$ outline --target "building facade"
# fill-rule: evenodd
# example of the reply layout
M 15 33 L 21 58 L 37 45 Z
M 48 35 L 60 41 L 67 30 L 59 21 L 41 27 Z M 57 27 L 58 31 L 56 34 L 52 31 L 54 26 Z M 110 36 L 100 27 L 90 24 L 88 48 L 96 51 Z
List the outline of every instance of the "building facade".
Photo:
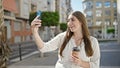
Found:
M 0 0 L 0 24 L 1 26 L 2 22 L 3 17 L 2 17 L 4 13 L 3 14 L 3 9 L 2 2 L 4 1 Z
M 60 23 L 66 23 L 66 21 L 68 14 L 72 11 L 71 4 L 71 0 L 60 0 L 59 10 L 61 11 L 59 11 L 60 17 Z
M 86 13 L 86 17 L 88 25 L 88 26 L 90 30 L 91 35 L 92 35 L 100 39 L 105 39 L 116 38 L 117 34 L 117 29 L 114 27 L 116 27 L 116 23 L 115 23 L 117 19 L 117 4 L 116 0 L 84 0 L 83 3 L 83 7 L 85 15 Z
M 4 15 L 4 23 L 6 27 L 7 33 L 7 39 L 10 40 L 11 43 L 16 43 L 26 41 L 30 41 L 31 40 L 30 35 L 31 37 L 31 32 L 30 27 L 28 22 L 29 20 L 29 15 L 30 9 L 29 8 L 30 4 L 29 0 L 10 0 L 12 1 L 7 0 L 3 0 Z
M 117 0 L 117 16 L 118 28 L 118 41 L 120 44 L 120 0 Z
M 31 0 L 31 5 L 32 3 L 31 7 L 35 7 L 34 6 L 37 8 L 33 9 L 34 11 L 36 9 L 37 12 L 39 10 L 44 11 L 48 11 L 55 12 L 55 11 L 59 12 L 60 18 L 60 22 L 66 22 L 66 20 L 68 13 L 72 10 L 71 5 L 71 0 L 43 0 L 45 1 L 41 0 Z M 31 8 L 31 10 L 32 10 L 32 9 Z
M 60 0 L 55 0 L 55 11 L 59 12 L 60 2 Z
M 14 27 L 13 29 L 14 26 L 13 25 L 16 20 L 15 15 L 17 12 L 18 14 L 18 9 L 17 9 L 15 0 L 11 0 L 9 3 L 9 0 L 3 0 L 3 4 L 2 7 L 3 5 L 4 15 L 4 23 L 6 30 L 7 34 L 6 35 L 7 39 L 11 40 L 9 41 L 13 43 L 14 41 Z
M 16 15 L 16 20 L 14 24 L 14 31 L 15 33 L 14 42 L 18 42 L 29 41 L 31 40 L 31 32 L 29 22 L 29 18 L 30 8 L 30 4 L 31 6 L 30 0 L 16 0 L 16 4 L 18 9 L 18 13 L 16 13 L 15 17 Z
M 43 0 L 45 1 L 41 0 L 31 0 L 31 7 L 36 6 L 36 11 L 40 10 L 41 11 L 48 11 L 55 12 L 55 0 Z

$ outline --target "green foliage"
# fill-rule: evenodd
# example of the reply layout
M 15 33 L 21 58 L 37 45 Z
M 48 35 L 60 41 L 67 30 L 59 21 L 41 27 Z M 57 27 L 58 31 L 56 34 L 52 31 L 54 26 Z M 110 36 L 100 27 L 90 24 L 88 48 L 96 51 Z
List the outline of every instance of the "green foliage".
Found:
M 65 23 L 60 23 L 60 28 L 62 31 L 66 31 L 67 27 L 67 24 Z
M 42 12 L 41 17 L 42 22 L 42 26 L 57 26 L 59 23 L 58 24 L 59 20 L 59 13 L 57 12 Z M 29 17 L 29 21 L 31 25 L 32 20 L 36 17 L 36 12 L 31 12 Z
M 29 18 L 29 23 L 31 26 L 31 23 L 36 16 L 36 12 L 31 12 Z
M 41 21 L 42 19 L 42 26 L 57 26 L 59 23 L 58 24 L 59 20 L 59 16 L 58 12 L 42 12 Z
M 115 31 L 115 29 L 113 28 L 109 29 L 107 29 L 107 33 L 114 33 Z

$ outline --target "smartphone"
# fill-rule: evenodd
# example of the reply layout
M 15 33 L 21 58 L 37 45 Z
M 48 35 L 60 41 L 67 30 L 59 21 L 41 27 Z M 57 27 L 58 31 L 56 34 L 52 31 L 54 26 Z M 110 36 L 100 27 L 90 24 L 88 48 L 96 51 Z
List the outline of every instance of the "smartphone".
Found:
M 38 12 L 37 10 L 37 14 L 36 12 L 37 16 L 39 16 L 38 19 L 41 19 L 41 13 L 43 13 L 39 10 Z

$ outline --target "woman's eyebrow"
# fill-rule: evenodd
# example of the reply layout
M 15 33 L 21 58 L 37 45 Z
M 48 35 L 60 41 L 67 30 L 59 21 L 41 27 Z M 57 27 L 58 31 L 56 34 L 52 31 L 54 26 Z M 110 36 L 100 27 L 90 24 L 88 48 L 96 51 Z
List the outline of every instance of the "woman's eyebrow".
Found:
M 73 19 L 75 18 L 72 17 L 70 18 L 68 18 L 68 20 Z

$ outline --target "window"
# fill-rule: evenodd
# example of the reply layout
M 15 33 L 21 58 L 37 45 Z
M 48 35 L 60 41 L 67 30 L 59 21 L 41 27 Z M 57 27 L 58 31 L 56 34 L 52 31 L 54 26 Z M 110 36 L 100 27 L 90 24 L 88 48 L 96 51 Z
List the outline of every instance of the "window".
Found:
M 111 20 L 109 19 L 105 19 L 105 23 L 106 25 L 110 25 Z
M 89 0 L 86 4 L 86 8 L 88 9 L 92 9 L 93 7 L 93 3 L 90 1 Z
M 96 8 L 101 8 L 102 7 L 102 3 L 100 2 L 96 2 Z
M 102 15 L 102 11 L 100 10 L 96 10 L 96 15 L 97 17 L 101 17 Z
M 86 16 L 89 17 L 93 16 L 92 15 L 92 11 L 88 11 L 87 13 L 86 11 Z
M 117 12 L 114 12 L 114 16 L 117 16 Z
M 115 9 L 117 6 L 117 5 L 114 1 L 113 6 Z
M 26 30 L 30 30 L 30 26 L 28 20 L 25 27 L 26 27 Z
M 102 22 L 101 20 L 97 20 L 96 23 L 97 26 L 100 26 Z
M 6 36 L 7 34 L 7 39 L 10 39 L 11 37 L 11 29 L 10 20 L 6 19 L 5 18 L 4 23 L 7 28 L 7 31 Z
M 17 21 L 15 21 L 14 26 L 14 30 L 16 31 L 20 31 L 22 26 L 21 22 Z
M 24 16 L 29 16 L 29 12 L 28 14 L 29 10 L 29 5 L 26 3 L 24 3 L 24 7 L 23 8 L 24 12 Z
M 84 11 L 86 9 L 90 10 L 89 9 L 91 10 L 93 7 L 93 2 L 92 1 L 88 1 L 83 3 L 83 7 Z
M 106 1 L 104 4 L 105 8 L 111 7 L 110 6 L 110 1 Z
M 88 26 L 92 26 L 92 20 L 87 20 Z
M 21 36 L 15 36 L 15 43 L 21 42 Z
M 105 10 L 105 16 L 111 16 L 111 11 L 109 10 Z
M 11 16 L 11 12 L 6 10 L 4 10 L 4 15 L 9 16 Z

